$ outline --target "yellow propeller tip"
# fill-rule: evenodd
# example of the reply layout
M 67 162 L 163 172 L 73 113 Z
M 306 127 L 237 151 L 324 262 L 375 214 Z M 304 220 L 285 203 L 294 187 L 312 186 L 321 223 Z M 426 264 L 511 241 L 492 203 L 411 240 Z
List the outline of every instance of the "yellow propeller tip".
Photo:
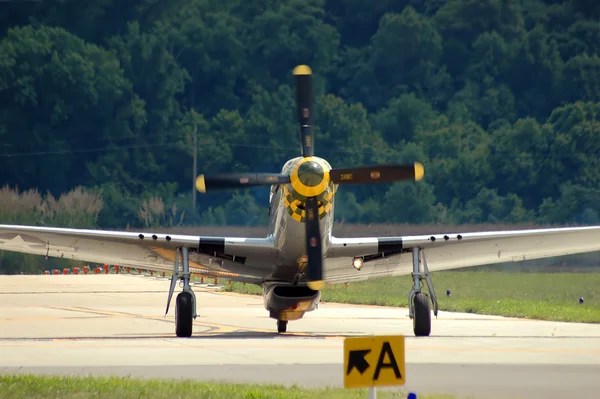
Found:
M 312 75 L 312 71 L 310 67 L 306 65 L 299 65 L 294 68 L 293 73 L 295 75 Z
M 206 189 L 204 175 L 199 175 L 196 179 L 195 185 L 197 190 L 202 193 L 206 193 Z
M 424 169 L 422 164 L 418 162 L 416 162 L 414 163 L 415 181 L 420 181 L 424 176 Z
M 323 280 L 320 280 L 316 281 L 312 281 L 308 282 L 308 287 L 313 290 L 315 291 L 319 291 L 325 288 L 325 283 Z

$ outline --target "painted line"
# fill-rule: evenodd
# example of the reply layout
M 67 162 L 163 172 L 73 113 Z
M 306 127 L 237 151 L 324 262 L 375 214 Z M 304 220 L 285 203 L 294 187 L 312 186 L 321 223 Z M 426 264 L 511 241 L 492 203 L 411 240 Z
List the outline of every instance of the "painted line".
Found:
M 68 320 L 73 321 L 71 320 L 103 319 L 107 317 L 95 316 L 72 316 L 70 317 L 30 317 L 0 318 L 0 322 L 26 322 L 49 321 L 61 321 Z
M 253 298 L 260 299 L 262 296 L 258 294 L 246 294 L 233 292 L 225 291 L 214 290 L 209 292 L 217 295 L 228 296 L 236 297 Z
M 117 318 L 137 318 L 149 320 L 154 320 L 164 322 L 174 323 L 174 318 L 172 317 L 167 318 L 160 316 L 146 316 L 127 313 L 123 312 L 105 311 L 95 309 L 91 309 L 79 307 L 60 307 L 52 306 L 51 309 L 59 310 L 63 310 L 75 312 L 95 314 Z M 202 321 L 194 321 L 194 325 L 196 325 L 215 329 L 216 331 L 225 333 L 228 332 L 243 331 L 265 333 L 274 333 L 274 330 L 268 329 L 250 328 L 232 325 L 228 325 L 217 323 L 213 323 Z M 294 333 L 297 335 L 309 337 L 313 337 L 316 335 L 309 333 Z
M 494 348 L 483 348 L 467 347 L 463 348 L 451 347 L 410 347 L 408 344 L 406 350 L 413 351 L 430 351 L 453 352 L 494 352 L 529 353 L 553 353 L 576 354 L 600 354 L 600 350 L 588 349 L 583 350 L 573 349 L 545 349 L 523 348 L 512 348 L 508 347 Z
M 57 344 L 53 343 L 51 346 L 39 344 L 7 345 L 0 344 L 0 348 L 23 348 L 38 349 L 42 348 L 49 349 L 96 349 L 119 348 L 124 350 L 128 349 L 145 348 L 178 348 L 185 349 L 189 348 L 204 349 L 291 349 L 337 349 L 342 348 L 338 345 L 282 345 L 259 345 L 231 344 L 227 345 L 219 344 L 190 344 L 182 345 L 175 342 L 161 342 L 161 345 L 149 344 L 134 345 L 125 347 L 117 344 L 101 344 L 71 345 L 64 343 Z
M 49 306 L 46 308 L 57 310 L 61 310 L 65 311 L 83 313 L 100 315 L 104 316 L 119 317 L 128 317 L 145 318 L 141 315 L 132 315 L 134 314 L 129 315 L 125 313 L 120 312 L 106 311 L 96 309 L 92 309 L 80 307 L 58 306 Z
M 165 341 L 161 340 L 160 344 L 137 344 L 124 347 L 124 344 L 98 343 L 75 344 L 75 340 L 64 339 L 43 343 L 39 342 L 33 343 L 24 343 L 20 342 L 10 343 L 0 343 L 0 348 L 43 348 L 50 349 L 67 348 L 87 349 L 99 348 L 121 348 L 125 350 L 131 348 L 153 348 L 176 347 L 184 349 L 188 348 L 205 349 L 298 349 L 341 349 L 341 343 L 333 344 L 300 344 L 291 340 L 282 339 L 269 344 L 248 342 L 240 343 L 228 343 L 224 340 L 212 341 L 205 343 L 193 343 L 193 339 L 202 339 L 202 336 L 194 336 L 190 339 L 186 339 L 184 344 L 174 337 L 172 341 Z M 452 352 L 495 353 L 499 352 L 522 353 L 545 353 L 558 354 L 593 355 L 600 354 L 600 350 L 554 349 L 508 348 L 477 348 L 469 347 L 463 348 L 441 347 L 413 347 L 407 346 L 406 352 Z
M 65 307 L 51 306 L 47 308 L 57 310 L 61 310 L 82 313 L 99 315 L 114 318 L 135 318 L 154 321 L 167 322 L 173 325 L 174 321 L 174 316 L 147 316 L 122 312 L 106 311 L 96 309 L 92 309 L 80 307 Z M 221 333 L 226 333 L 238 331 L 269 332 L 274 332 L 270 330 L 254 329 L 208 322 L 200 321 L 194 321 L 194 325 L 204 327 L 211 329 L 210 332 Z
M 95 290 L 93 291 L 46 291 L 34 291 L 26 292 L 22 291 L 16 292 L 0 292 L 0 295 L 59 295 L 90 294 L 129 294 L 152 293 L 157 293 L 164 294 L 168 293 L 168 290 L 132 290 L 128 291 L 118 290 Z

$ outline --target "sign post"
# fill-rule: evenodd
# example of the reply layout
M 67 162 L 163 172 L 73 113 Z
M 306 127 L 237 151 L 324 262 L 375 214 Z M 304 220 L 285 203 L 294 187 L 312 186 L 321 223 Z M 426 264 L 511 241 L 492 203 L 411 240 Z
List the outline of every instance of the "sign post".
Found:
M 344 338 L 344 388 L 369 388 L 369 399 L 376 399 L 376 386 L 392 386 L 405 384 L 405 345 L 404 336 L 368 336 L 360 337 Z

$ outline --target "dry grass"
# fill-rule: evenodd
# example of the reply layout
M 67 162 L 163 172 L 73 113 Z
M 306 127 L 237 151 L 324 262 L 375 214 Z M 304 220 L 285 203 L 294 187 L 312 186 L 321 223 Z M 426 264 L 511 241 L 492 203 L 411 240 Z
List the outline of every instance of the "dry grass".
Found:
M 103 200 L 99 193 L 78 187 L 62 195 L 57 199 L 49 193 L 44 197 L 36 190 L 28 190 L 21 192 L 17 189 L 6 186 L 0 190 L 0 224 L 40 225 L 85 228 L 92 228 L 97 227 L 97 220 L 103 205 Z M 4 251 L 0 251 L 0 274 L 28 273 L 39 273 L 42 269 L 66 267 L 73 263 L 58 259 L 48 259 L 38 256 Z
M 43 200 L 42 196 L 35 190 L 29 190 L 19 193 L 18 191 L 5 186 L 0 191 L 0 222 L 5 224 L 24 223 L 31 223 L 35 222 L 36 217 L 41 211 Z
M 98 217 L 103 205 L 101 195 L 97 192 L 78 187 L 62 195 L 57 199 L 49 193 L 44 197 L 38 191 L 33 189 L 21 192 L 5 185 L 0 191 L 0 223 L 7 224 L 27 224 L 76 227 L 92 227 L 96 225 Z
M 47 195 L 41 206 L 41 219 L 44 224 L 55 226 L 84 227 L 92 227 L 96 226 L 98 217 L 103 205 L 102 199 L 99 193 L 90 191 L 86 191 L 81 187 L 77 187 L 71 191 L 60 196 L 57 201 L 51 194 Z
M 172 207 L 166 212 L 166 207 L 162 198 L 154 196 L 147 199 L 143 200 L 138 213 L 138 217 L 143 224 L 145 228 L 153 228 L 169 226 L 181 226 L 185 215 L 185 210 L 178 214 L 177 204 L 173 203 Z
M 56 198 L 50 192 L 44 196 L 37 190 L 32 189 L 23 191 L 5 185 L 0 191 L 0 224 L 9 224 L 43 226 L 82 228 L 98 228 L 97 224 L 99 215 L 103 207 L 103 199 L 99 192 L 78 187 Z M 43 269 L 80 266 L 80 262 L 74 262 L 51 258 L 47 259 L 39 256 L 4 251 L 0 251 L 0 274 L 12 274 L 21 272 L 29 274 L 39 273 Z M 139 219 L 145 227 L 154 229 L 175 226 L 181 226 L 185 215 L 185 211 L 179 211 L 176 204 L 168 208 L 161 198 L 154 196 L 142 201 L 138 214 Z

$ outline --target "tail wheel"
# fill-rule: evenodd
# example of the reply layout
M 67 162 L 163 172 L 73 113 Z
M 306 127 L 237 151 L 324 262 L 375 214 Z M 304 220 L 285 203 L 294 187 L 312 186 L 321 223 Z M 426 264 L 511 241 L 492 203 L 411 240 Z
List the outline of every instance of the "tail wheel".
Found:
M 414 297 L 413 301 L 414 305 L 414 309 L 413 328 L 415 336 L 429 336 L 431 331 L 431 317 L 430 300 L 428 295 L 421 292 L 418 292 Z
M 176 300 L 175 315 L 176 329 L 176 333 L 177 337 L 191 337 L 192 333 L 193 319 L 193 301 L 192 294 L 188 292 L 182 292 L 178 294 Z
M 287 331 L 287 327 L 288 321 L 278 320 L 277 323 L 277 327 L 278 333 L 284 333 Z

